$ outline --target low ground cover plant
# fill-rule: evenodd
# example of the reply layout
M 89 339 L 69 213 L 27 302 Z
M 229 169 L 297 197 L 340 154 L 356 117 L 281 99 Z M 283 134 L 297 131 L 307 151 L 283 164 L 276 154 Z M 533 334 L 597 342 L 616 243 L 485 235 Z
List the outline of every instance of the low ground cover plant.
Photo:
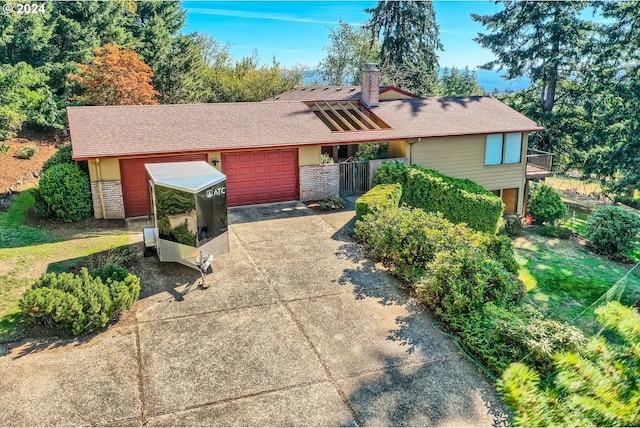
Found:
M 323 200 L 318 203 L 320 209 L 326 211 L 344 209 L 347 203 L 345 199 L 338 196 L 331 196 Z
M 111 321 L 117 318 L 121 312 L 130 308 L 140 295 L 140 279 L 118 266 L 108 265 L 92 275 L 84 267 L 79 275 L 68 273 L 57 274 L 53 273 L 43 274 L 23 296 L 19 303 L 22 314 L 34 322 L 58 331 L 75 335 L 96 330 L 105 326 Z
M 455 223 L 465 223 L 472 229 L 492 234 L 496 233 L 504 207 L 500 198 L 472 181 L 452 178 L 433 170 L 429 170 L 416 165 L 408 166 L 395 160 L 394 162 L 384 162 L 376 172 L 374 179 L 374 184 L 392 184 L 397 183 L 402 185 L 402 195 L 400 203 L 425 210 L 429 212 L 441 212 L 445 218 Z
M 34 156 L 38 149 L 37 146 L 33 145 L 28 145 L 21 148 L 16 155 L 17 158 L 22 159 L 30 159 Z

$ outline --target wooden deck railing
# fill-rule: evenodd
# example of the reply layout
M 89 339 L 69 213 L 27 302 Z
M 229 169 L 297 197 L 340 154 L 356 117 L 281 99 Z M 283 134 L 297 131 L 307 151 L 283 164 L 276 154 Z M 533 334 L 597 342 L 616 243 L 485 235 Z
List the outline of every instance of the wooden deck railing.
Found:
M 535 149 L 527 149 L 527 164 L 546 171 L 551 171 L 553 163 L 553 155 L 552 153 Z

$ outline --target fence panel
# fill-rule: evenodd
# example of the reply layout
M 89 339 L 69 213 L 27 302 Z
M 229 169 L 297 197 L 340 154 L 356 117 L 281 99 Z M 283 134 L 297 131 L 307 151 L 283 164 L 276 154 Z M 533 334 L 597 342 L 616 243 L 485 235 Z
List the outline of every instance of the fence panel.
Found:
M 359 162 L 344 162 L 340 163 L 340 194 L 346 196 L 364 193 L 369 190 L 369 161 L 361 161 Z

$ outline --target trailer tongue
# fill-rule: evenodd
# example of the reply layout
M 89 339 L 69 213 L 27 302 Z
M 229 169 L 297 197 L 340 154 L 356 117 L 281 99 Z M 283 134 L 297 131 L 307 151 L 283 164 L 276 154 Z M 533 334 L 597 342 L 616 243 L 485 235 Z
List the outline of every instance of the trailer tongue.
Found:
M 150 248 L 155 248 L 160 260 L 164 262 L 177 262 L 199 270 L 202 276 L 202 287 L 207 288 L 206 275 L 210 270 L 214 258 L 229 251 L 227 213 L 226 176 L 204 161 L 157 163 L 145 165 L 149 179 L 150 191 L 152 202 L 154 227 L 143 229 L 145 251 Z

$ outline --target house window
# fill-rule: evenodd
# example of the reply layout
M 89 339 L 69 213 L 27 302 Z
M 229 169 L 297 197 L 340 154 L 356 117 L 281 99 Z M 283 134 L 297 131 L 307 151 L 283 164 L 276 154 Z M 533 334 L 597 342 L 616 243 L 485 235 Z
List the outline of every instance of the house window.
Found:
M 508 133 L 506 134 L 489 134 L 486 138 L 485 163 L 486 166 L 495 165 L 521 163 L 522 147 L 522 133 Z

